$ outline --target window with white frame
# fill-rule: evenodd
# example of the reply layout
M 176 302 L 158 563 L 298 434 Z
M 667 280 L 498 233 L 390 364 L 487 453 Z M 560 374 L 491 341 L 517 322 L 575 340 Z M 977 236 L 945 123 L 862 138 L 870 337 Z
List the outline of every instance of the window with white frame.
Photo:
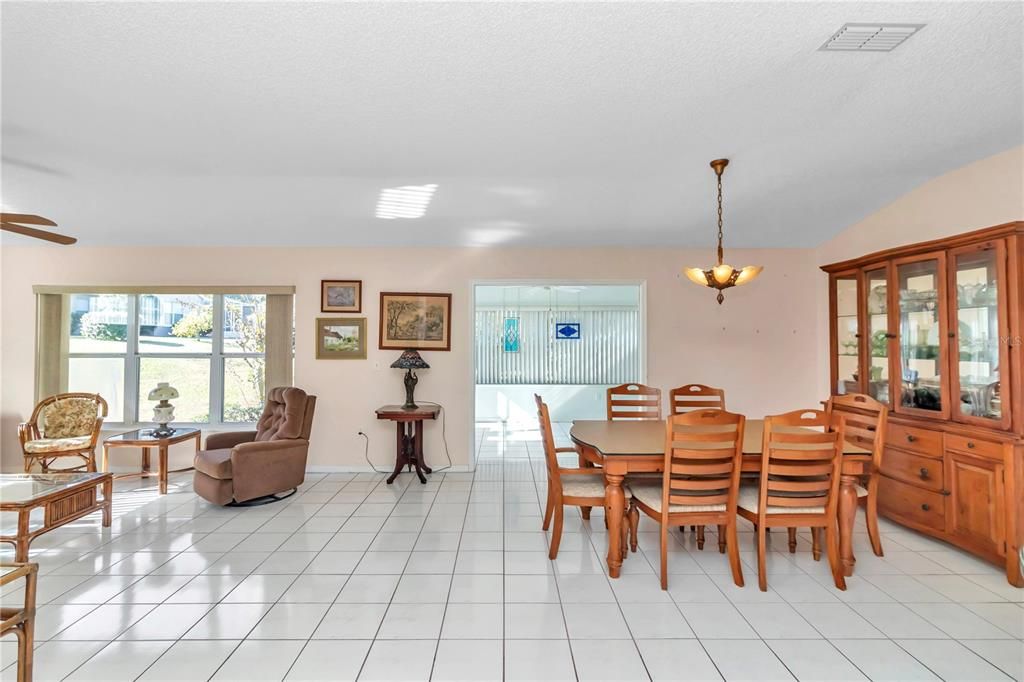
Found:
M 146 396 L 160 382 L 167 382 L 179 390 L 180 397 L 174 401 L 176 423 L 237 423 L 257 421 L 265 398 L 267 296 L 262 294 L 102 294 L 74 293 L 68 295 L 67 390 L 99 393 L 109 402 L 108 422 L 143 423 L 151 421 L 152 404 Z

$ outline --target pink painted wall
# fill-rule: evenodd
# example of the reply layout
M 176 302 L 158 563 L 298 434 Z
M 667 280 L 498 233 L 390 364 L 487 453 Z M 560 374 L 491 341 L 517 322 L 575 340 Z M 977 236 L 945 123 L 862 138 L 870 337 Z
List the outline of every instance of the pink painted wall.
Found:
M 729 291 L 724 306 L 716 305 L 712 291 L 695 286 L 679 274 L 682 266 L 709 262 L 713 250 L 666 250 L 588 249 L 513 250 L 509 249 L 179 248 L 175 249 L 4 247 L 0 263 L 3 320 L 0 419 L 4 471 L 18 470 L 21 465 L 15 425 L 29 414 L 33 402 L 34 284 L 157 285 L 190 284 L 293 285 L 297 288 L 295 384 L 319 396 L 310 461 L 312 468 L 365 466 L 360 429 L 370 435 L 370 458 L 384 468 L 393 461 L 394 427 L 374 419 L 373 410 L 380 404 L 398 402 L 404 397 L 400 372 L 387 368 L 398 353 L 375 349 L 380 290 L 452 292 L 453 296 L 452 351 L 423 353 L 432 368 L 421 373 L 416 397 L 438 402 L 447 407 L 447 439 L 454 464 L 469 464 L 473 406 L 470 298 L 473 281 L 541 279 L 646 281 L 648 382 L 666 389 L 690 381 L 724 386 L 732 408 L 754 416 L 812 405 L 824 395 L 816 374 L 819 346 L 816 302 L 817 262 L 809 250 L 730 251 L 735 264 L 762 263 L 766 270 L 754 284 Z M 318 361 L 314 358 L 313 321 L 319 313 L 320 278 L 358 278 L 364 281 L 363 304 L 372 342 L 366 361 Z M 429 463 L 444 462 L 440 423 L 428 426 L 426 447 Z M 114 463 L 128 465 L 132 451 L 124 451 Z M 172 457 L 184 465 L 189 455 L 179 450 Z
M 185 248 L 165 249 L 115 248 L 3 247 L 0 262 L 0 444 L 4 471 L 21 470 L 15 427 L 33 408 L 34 284 L 114 285 L 239 284 L 293 285 L 297 288 L 295 383 L 320 397 L 309 466 L 320 469 L 365 466 L 359 429 L 370 435 L 370 458 L 383 468 L 393 459 L 393 428 L 372 418 L 374 407 L 403 399 L 400 371 L 387 368 L 398 353 L 374 349 L 380 290 L 452 292 L 453 296 L 452 352 L 424 354 L 432 368 L 422 373 L 416 396 L 446 405 L 448 442 L 455 465 L 469 464 L 473 411 L 470 293 L 474 280 L 609 280 L 646 282 L 648 382 L 664 389 L 690 381 L 719 385 L 727 390 L 730 408 L 755 417 L 814 404 L 827 394 L 827 281 L 818 265 L 882 249 L 1024 218 L 1024 148 L 1018 148 L 975 163 L 928 182 L 815 249 L 729 251 L 733 264 L 764 264 L 766 270 L 754 284 L 729 291 L 724 306 L 715 305 L 713 292 L 696 287 L 679 275 L 681 266 L 708 263 L 712 250 L 628 249 L 371 249 Z M 372 342 L 367 361 L 316 361 L 313 353 L 313 321 L 319 314 L 319 283 L 321 278 L 358 278 L 364 281 L 363 304 Z M 427 428 L 428 462 L 443 463 L 440 423 Z M 178 450 L 173 464 L 186 464 L 189 454 Z M 128 465 L 128 453 L 119 453 L 117 464 Z

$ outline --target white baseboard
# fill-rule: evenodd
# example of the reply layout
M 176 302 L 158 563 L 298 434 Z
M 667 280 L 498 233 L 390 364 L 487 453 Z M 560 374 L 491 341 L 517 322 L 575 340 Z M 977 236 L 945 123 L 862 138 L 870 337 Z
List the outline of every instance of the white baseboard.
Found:
M 374 469 L 369 466 L 365 465 L 358 465 L 327 466 L 317 465 L 307 467 L 306 473 L 312 474 L 333 473 L 374 473 Z M 475 470 L 468 465 L 452 465 L 454 466 L 444 468 L 444 472 L 459 473 L 469 473 Z M 113 474 L 138 473 L 140 469 L 129 467 L 112 467 L 108 470 Z M 385 473 L 383 469 L 378 469 L 375 473 Z M 154 468 L 153 477 L 155 478 L 157 474 Z M 390 468 L 386 473 L 390 475 L 391 471 Z

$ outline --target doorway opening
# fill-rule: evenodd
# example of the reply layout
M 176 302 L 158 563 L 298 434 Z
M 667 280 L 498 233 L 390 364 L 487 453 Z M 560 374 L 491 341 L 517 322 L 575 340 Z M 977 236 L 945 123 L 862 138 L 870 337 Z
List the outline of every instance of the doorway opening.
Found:
M 476 284 L 474 293 L 475 413 L 475 460 L 518 458 L 543 460 L 534 395 L 540 395 L 549 406 L 557 445 L 568 445 L 568 430 L 573 419 L 605 419 L 605 389 L 626 382 L 644 382 L 646 372 L 643 283 L 549 283 Z

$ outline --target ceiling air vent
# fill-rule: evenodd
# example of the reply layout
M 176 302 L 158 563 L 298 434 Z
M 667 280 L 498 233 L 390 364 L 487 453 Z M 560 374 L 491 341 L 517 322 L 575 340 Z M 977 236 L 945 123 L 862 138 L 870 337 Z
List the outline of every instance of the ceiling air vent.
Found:
M 820 51 L 842 51 L 887 52 L 893 50 L 926 25 L 923 24 L 846 23 L 819 48 Z

